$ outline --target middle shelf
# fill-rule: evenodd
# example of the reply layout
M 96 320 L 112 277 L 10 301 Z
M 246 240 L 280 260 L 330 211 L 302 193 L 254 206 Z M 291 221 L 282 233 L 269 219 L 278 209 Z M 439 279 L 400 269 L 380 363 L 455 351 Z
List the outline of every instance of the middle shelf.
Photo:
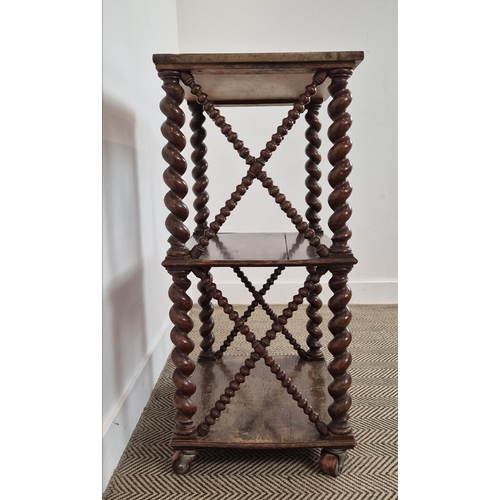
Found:
M 220 233 L 213 238 L 198 259 L 167 257 L 163 262 L 164 267 L 187 267 L 199 265 L 212 267 L 245 266 L 255 267 L 266 266 L 273 267 L 277 266 L 342 265 L 353 265 L 358 262 L 351 253 L 332 253 L 327 257 L 323 258 L 318 256 L 315 249 L 303 235 L 296 232 L 281 232 L 277 233 Z M 198 238 L 192 237 L 185 245 L 191 250 L 198 242 Z M 329 247 L 332 240 L 324 234 L 321 238 L 321 243 Z

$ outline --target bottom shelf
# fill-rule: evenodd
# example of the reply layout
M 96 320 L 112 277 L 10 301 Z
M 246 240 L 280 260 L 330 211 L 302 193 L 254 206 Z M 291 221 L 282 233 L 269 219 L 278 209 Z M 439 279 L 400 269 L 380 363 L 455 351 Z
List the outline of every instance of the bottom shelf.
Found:
M 205 437 L 188 439 L 174 435 L 170 444 L 173 449 L 206 448 L 291 448 L 320 447 L 353 448 L 356 443 L 352 433 L 323 438 L 301 409 L 262 360 L 260 360 L 225 409 L 216 423 L 212 426 L 209 434 Z M 324 361 L 306 361 L 297 356 L 275 356 L 275 360 L 292 380 L 302 394 L 324 422 L 329 423 L 328 407 L 333 400 L 328 392 L 328 385 L 332 379 Z M 199 361 L 191 378 L 195 382 L 197 389 L 192 398 L 198 408 L 194 419 L 198 424 L 203 420 L 245 361 L 245 356 L 224 356 L 218 360 L 205 360 Z

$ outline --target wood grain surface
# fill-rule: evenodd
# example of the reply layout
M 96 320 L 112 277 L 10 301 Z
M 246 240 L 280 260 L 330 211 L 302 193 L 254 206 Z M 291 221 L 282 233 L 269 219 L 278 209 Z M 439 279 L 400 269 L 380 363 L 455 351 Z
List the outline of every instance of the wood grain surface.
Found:
M 228 54 L 153 54 L 153 61 L 158 71 L 170 70 L 191 72 L 196 79 L 196 81 L 217 105 L 228 105 L 247 106 L 271 104 L 275 105 L 292 103 L 304 90 L 305 86 L 309 85 L 315 72 L 322 69 L 347 68 L 353 69 L 364 59 L 364 52 L 345 52 L 266 53 Z M 319 86 L 312 102 L 321 102 L 329 97 L 327 85 Z M 184 84 L 186 92 L 185 98 L 188 102 L 197 100 Z
M 356 445 L 352 434 L 322 438 L 313 425 L 261 359 L 222 413 L 219 421 L 211 427 L 210 433 L 205 437 L 196 440 L 183 438 L 174 434 L 170 443 L 173 448 L 220 447 L 244 448 L 335 447 L 351 448 Z M 274 356 L 277 361 L 322 419 L 328 419 L 328 406 L 331 402 L 327 387 L 331 378 L 324 361 L 305 361 L 296 356 Z M 201 420 L 208 412 L 245 360 L 246 356 L 226 356 L 216 361 L 205 360 L 199 361 L 192 378 L 197 387 L 192 399 L 197 406 L 196 420 Z
M 168 257 L 162 262 L 165 267 L 186 267 L 186 264 L 203 267 L 220 267 L 231 266 L 254 267 L 277 267 L 282 265 L 291 266 L 325 265 L 340 264 L 354 264 L 358 261 L 350 254 L 336 254 L 332 253 L 326 258 L 319 257 L 316 252 L 303 235 L 294 232 L 290 233 L 220 233 L 215 236 L 198 259 L 190 259 L 186 260 L 182 258 Z M 197 238 L 192 238 L 186 243 L 189 248 L 193 247 L 197 242 Z M 331 243 L 330 238 L 322 235 L 322 240 L 327 246 Z

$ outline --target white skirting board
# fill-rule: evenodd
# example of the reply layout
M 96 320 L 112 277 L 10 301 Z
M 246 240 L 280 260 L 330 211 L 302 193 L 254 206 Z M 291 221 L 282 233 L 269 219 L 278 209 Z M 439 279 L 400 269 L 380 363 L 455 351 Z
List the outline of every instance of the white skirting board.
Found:
M 103 428 L 102 453 L 102 487 L 104 491 L 115 469 L 137 423 L 148 401 L 167 359 L 172 347 L 169 337 L 172 326 L 171 322 L 167 322 L 162 329 L 150 351 L 144 358 L 115 407 L 104 419 Z

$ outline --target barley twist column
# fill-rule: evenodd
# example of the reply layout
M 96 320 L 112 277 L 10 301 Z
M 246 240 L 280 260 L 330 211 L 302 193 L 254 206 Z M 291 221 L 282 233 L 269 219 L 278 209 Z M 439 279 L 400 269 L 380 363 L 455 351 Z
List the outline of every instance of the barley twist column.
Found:
M 195 199 L 193 205 L 196 212 L 194 220 L 197 225 L 193 233 L 194 236 L 201 236 L 208 227 L 207 220 L 210 213 L 207 205 L 209 198 L 208 192 L 206 190 L 209 183 L 208 177 L 205 174 L 208 168 L 208 164 L 204 157 L 207 153 L 207 148 L 204 142 L 207 134 L 203 124 L 205 121 L 205 117 L 203 113 L 203 106 L 195 102 L 190 102 L 188 105 L 192 115 L 192 119 L 190 122 L 190 127 L 193 133 L 190 142 L 193 148 L 193 152 L 191 158 L 194 166 L 192 172 L 192 176 L 195 181 L 191 189 L 195 195 Z
M 347 284 L 348 274 L 352 267 L 330 268 L 331 276 L 329 286 L 333 294 L 328 303 L 328 306 L 334 317 L 328 323 L 329 330 L 333 337 L 328 344 L 329 352 L 333 355 L 333 359 L 328 365 L 328 370 L 334 380 L 328 385 L 328 390 L 334 401 L 327 409 L 332 421 L 328 424 L 329 431 L 334 434 L 347 434 L 351 432 L 351 428 L 348 422 L 349 418 L 348 410 L 351 406 L 351 398 L 348 392 L 351 382 L 351 377 L 347 370 L 351 363 L 351 355 L 348 349 L 352 337 L 348 326 L 351 320 L 351 313 L 347 305 L 351 297 L 351 290 Z
M 309 304 L 306 310 L 306 313 L 309 318 L 306 325 L 308 336 L 306 341 L 309 348 L 307 354 L 307 358 L 313 360 L 323 360 L 324 358 L 322 353 L 320 340 L 322 337 L 322 332 L 320 326 L 323 320 L 320 312 L 322 305 L 320 295 L 323 289 L 319 281 L 308 295 L 307 300 Z M 315 274 L 316 270 L 315 266 L 308 266 L 307 269 L 309 275 Z
M 170 212 L 165 223 L 170 235 L 169 240 L 170 246 L 166 256 L 178 257 L 188 255 L 189 251 L 185 245 L 190 236 L 189 231 L 184 223 L 189 214 L 188 208 L 182 200 L 188 192 L 188 187 L 182 177 L 188 167 L 181 153 L 187 143 L 181 129 L 185 121 L 184 113 L 180 107 L 184 97 L 184 92 L 179 83 L 180 73 L 175 71 L 159 71 L 159 76 L 163 82 L 162 87 L 166 94 L 160 103 L 160 109 L 167 119 L 161 126 L 161 132 L 168 141 L 162 151 L 162 156 L 169 166 L 164 172 L 163 179 L 169 189 L 164 199 L 165 204 Z
M 305 149 L 308 159 L 305 165 L 305 169 L 309 175 L 306 179 L 305 184 L 308 190 L 305 200 L 309 207 L 305 215 L 309 222 L 309 227 L 314 230 L 316 234 L 322 234 L 323 231 L 319 223 L 320 219 L 319 213 L 322 207 L 319 197 L 322 193 L 322 189 L 318 182 L 321 177 L 321 172 L 318 165 L 321 161 L 321 156 L 318 149 L 321 145 L 321 140 L 318 133 L 321 129 L 321 124 L 318 118 L 319 111 L 321 104 L 313 103 L 306 106 L 307 112 L 305 116 L 306 121 L 309 125 L 305 133 L 308 144 Z
M 215 340 L 215 336 L 213 333 L 214 323 L 213 314 L 214 308 L 211 302 L 213 297 L 200 280 L 198 284 L 198 288 L 200 295 L 198 302 L 201 308 L 199 314 L 199 318 L 201 323 L 200 330 L 200 335 L 202 339 L 200 346 L 202 350 L 199 355 L 200 359 L 215 359 L 215 353 L 212 349 L 212 346 Z M 207 275 L 211 276 L 209 267 L 206 271 Z
M 171 356 L 175 368 L 172 378 L 176 391 L 174 395 L 174 404 L 177 410 L 175 418 L 176 422 L 174 433 L 181 436 L 191 436 L 196 434 L 196 427 L 193 422 L 193 417 L 197 409 L 196 404 L 189 398 L 196 392 L 196 386 L 190 377 L 195 368 L 195 362 L 188 356 L 194 350 L 194 342 L 188 337 L 193 327 L 193 322 L 189 316 L 189 312 L 192 307 L 192 301 L 186 293 L 191 284 L 188 276 L 190 271 L 185 269 L 169 270 L 173 282 L 169 289 L 169 297 L 172 302 L 170 313 L 170 319 L 174 325 L 171 331 L 171 340 L 174 346 Z
M 351 102 L 351 95 L 347 87 L 347 82 L 352 73 L 351 69 L 335 69 L 330 71 L 331 85 L 327 88 L 332 98 L 327 108 L 329 116 L 333 122 L 328 130 L 328 136 L 333 145 L 328 154 L 328 159 L 333 168 L 328 177 L 328 181 L 332 189 L 328 202 L 333 212 L 328 221 L 328 225 L 333 234 L 332 239 L 331 252 L 351 252 L 347 243 L 352 233 L 346 224 L 352 213 L 351 207 L 346 202 L 350 195 L 352 190 L 347 178 L 352 169 L 350 162 L 346 157 L 352 146 L 350 139 L 346 134 L 352 123 L 350 115 L 346 110 Z

